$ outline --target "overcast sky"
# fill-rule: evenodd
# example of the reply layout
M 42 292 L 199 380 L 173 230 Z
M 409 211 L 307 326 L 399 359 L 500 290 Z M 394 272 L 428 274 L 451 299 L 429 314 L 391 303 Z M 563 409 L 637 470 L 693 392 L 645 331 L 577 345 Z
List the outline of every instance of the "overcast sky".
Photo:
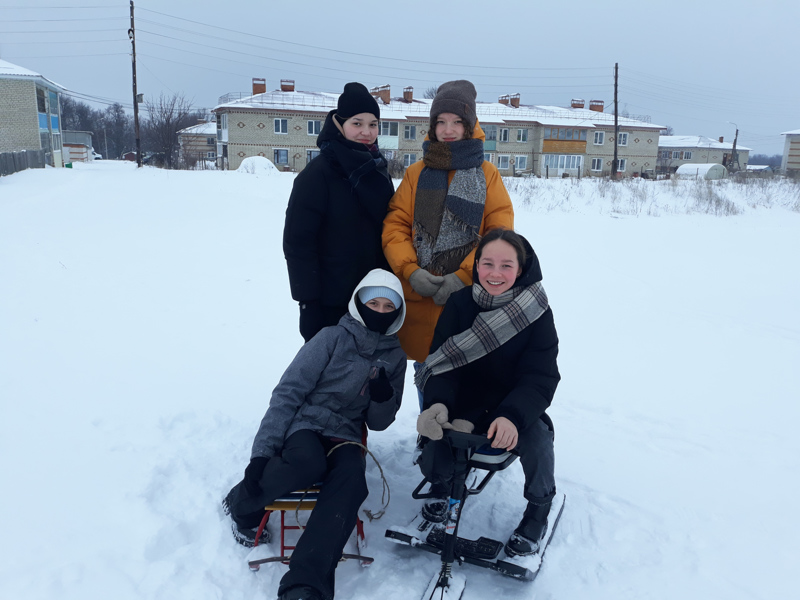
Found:
M 653 123 L 671 126 L 676 135 L 703 135 L 732 141 L 738 124 L 739 143 L 759 153 L 783 153 L 783 131 L 800 129 L 800 78 L 795 70 L 800 51 L 800 3 L 796 0 L 729 1 L 709 0 L 628 1 L 569 0 L 562 2 L 405 0 L 401 1 L 265 0 L 136 0 L 135 5 L 138 91 L 148 98 L 181 93 L 198 108 L 213 108 L 224 93 L 250 91 L 253 76 L 266 78 L 268 90 L 279 88 L 280 78 L 294 79 L 298 90 L 339 92 L 347 81 L 358 80 L 370 87 L 390 83 L 393 97 L 401 95 L 403 86 L 413 86 L 416 95 L 447 80 L 466 78 L 475 83 L 481 101 L 496 101 L 499 95 L 521 93 L 521 103 L 568 106 L 572 98 L 604 100 L 608 111 L 613 105 L 613 64 L 619 63 L 619 113 L 648 116 Z M 0 58 L 37 72 L 88 100 L 132 104 L 128 0 L 0 0 Z

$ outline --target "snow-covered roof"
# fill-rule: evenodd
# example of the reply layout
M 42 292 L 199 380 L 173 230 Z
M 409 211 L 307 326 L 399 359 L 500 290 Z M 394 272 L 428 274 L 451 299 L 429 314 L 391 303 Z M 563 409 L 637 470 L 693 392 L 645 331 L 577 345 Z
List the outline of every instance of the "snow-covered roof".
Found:
M 0 59 L 0 78 L 17 79 L 39 79 L 43 82 L 57 88 L 64 90 L 64 87 L 46 78 L 40 74 L 4 60 Z
M 211 122 L 209 123 L 201 123 L 179 130 L 178 133 L 185 134 L 215 136 L 217 131 L 216 122 Z
M 796 129 L 798 130 L 789 131 L 781 133 L 781 135 L 800 135 L 800 129 Z
M 661 135 L 659 139 L 659 147 L 670 148 L 680 148 L 732 150 L 733 144 L 716 140 L 703 136 L 665 136 Z M 750 148 L 737 144 L 737 150 L 750 151 Z
M 550 106 L 522 105 L 516 108 L 499 102 L 477 102 L 476 109 L 479 122 L 487 124 L 504 124 L 508 122 L 533 122 L 546 126 L 555 126 L 593 128 L 597 126 L 613 126 L 614 122 L 613 114 L 589 110 Z M 339 93 L 293 91 L 287 92 L 276 90 L 222 103 L 214 108 L 214 112 L 229 108 L 272 110 L 284 110 L 327 113 L 336 107 Z M 378 99 L 382 119 L 403 121 L 412 118 L 429 118 L 431 99 L 417 99 L 407 102 L 400 98 L 393 98 L 388 105 Z M 619 117 L 619 126 L 660 130 L 664 126 L 626 117 Z

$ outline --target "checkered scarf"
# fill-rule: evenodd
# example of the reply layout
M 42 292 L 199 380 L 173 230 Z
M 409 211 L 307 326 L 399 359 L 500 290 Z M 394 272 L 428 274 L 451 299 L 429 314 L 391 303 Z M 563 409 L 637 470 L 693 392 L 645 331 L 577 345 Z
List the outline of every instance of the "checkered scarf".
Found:
M 480 239 L 478 234 L 483 217 L 486 197 L 486 181 L 482 166 L 484 160 L 483 141 L 479 139 L 469 139 L 455 142 L 438 142 L 426 141 L 423 145 L 425 167 L 421 171 L 415 194 L 415 208 L 413 221 L 414 243 L 418 265 L 436 275 L 445 275 L 459 270 L 462 261 L 475 247 Z M 455 170 L 453 181 L 448 184 L 448 173 Z
M 471 327 L 463 332 L 450 337 L 433 353 L 429 355 L 415 376 L 415 383 L 421 390 L 431 375 L 436 375 L 462 367 L 477 360 L 498 348 L 539 318 L 548 309 L 548 299 L 540 281 L 529 286 L 513 288 L 498 296 L 491 296 L 477 281 L 472 287 L 472 298 L 485 312 L 479 313 Z

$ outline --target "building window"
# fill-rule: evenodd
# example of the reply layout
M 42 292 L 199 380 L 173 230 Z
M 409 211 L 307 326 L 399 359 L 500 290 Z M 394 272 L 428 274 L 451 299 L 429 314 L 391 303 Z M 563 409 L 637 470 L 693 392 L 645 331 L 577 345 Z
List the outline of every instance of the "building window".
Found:
M 416 140 L 416 125 L 404 125 L 404 140 Z
M 306 161 L 307 163 L 317 157 L 320 153 L 321 152 L 317 149 L 308 149 L 306 152 Z
M 671 153 L 670 151 L 662 151 L 660 155 L 662 159 L 670 159 Z
M 528 141 L 528 129 L 518 129 L 517 132 L 517 142 L 523 143 Z
M 509 129 L 507 128 L 500 128 L 499 131 L 499 136 L 498 141 L 503 142 L 508 142 L 509 138 Z
M 618 159 L 617 164 L 617 172 L 624 172 L 626 169 L 626 165 L 627 159 Z
M 395 151 L 393 150 L 382 150 L 382 153 L 387 160 L 391 160 L 394 159 L 395 155 Z
M 45 91 L 43 88 L 38 88 L 37 86 L 36 90 L 37 100 L 37 109 L 39 113 L 47 113 L 47 105 Z
M 217 158 L 216 157 L 216 153 L 212 151 L 210 151 L 206 153 L 206 158 L 213 159 Z
M 495 125 L 482 125 L 480 126 L 484 129 L 485 137 L 486 141 L 497 141 L 497 135 L 498 127 Z
M 509 164 L 509 155 L 499 155 L 498 158 L 498 168 L 502 170 L 508 170 L 510 165 Z
M 599 158 L 593 158 L 591 162 L 591 170 L 595 172 L 599 172 L 602 171 L 603 167 L 603 159 Z
M 417 161 L 417 155 L 412 153 L 407 153 L 405 154 L 404 155 L 404 167 L 407 168 Z
M 397 122 L 380 122 L 381 130 L 380 135 L 387 136 L 391 136 L 398 137 L 399 126 Z
M 604 138 L 605 132 L 601 131 L 598 131 L 594 132 L 594 145 L 603 145 L 604 143 Z
M 484 153 L 484 160 L 488 162 L 493 163 L 493 153 Z
M 515 165 L 515 170 L 527 170 L 527 155 L 518 155 L 514 157 Z
M 570 169 L 581 169 L 583 156 L 579 155 L 569 155 L 547 154 L 544 157 L 544 167 L 547 167 L 552 170 L 561 169 L 561 170 Z
M 672 159 L 680 159 L 681 152 L 679 151 L 673 151 L 672 154 Z
M 562 140 L 581 141 L 586 141 L 587 137 L 587 129 L 558 128 L 552 127 L 554 128 L 544 128 L 544 139 Z
M 274 165 L 288 165 L 288 149 L 274 149 L 273 159 Z
M 628 144 L 628 133 L 619 132 L 618 137 L 618 146 L 627 146 Z
M 319 135 L 321 128 L 321 120 L 307 120 L 307 135 Z
M 280 119 L 276 118 L 274 121 L 274 132 L 277 134 L 288 134 L 288 119 Z
M 214 137 L 207 137 L 206 143 L 208 144 L 206 145 L 215 145 L 216 143 L 216 138 Z
M 683 159 L 686 160 L 690 160 L 692 157 L 692 152 L 690 151 L 685 151 L 683 154 Z

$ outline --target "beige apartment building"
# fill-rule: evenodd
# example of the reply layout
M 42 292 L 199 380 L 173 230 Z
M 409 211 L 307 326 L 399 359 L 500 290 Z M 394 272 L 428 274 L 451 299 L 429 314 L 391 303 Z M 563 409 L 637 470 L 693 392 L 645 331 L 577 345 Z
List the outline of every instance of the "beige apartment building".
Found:
M 703 136 L 661 136 L 659 144 L 658 171 L 662 173 L 673 173 L 681 166 L 685 164 L 710 164 L 714 163 L 724 165 L 729 171 L 740 170 L 746 170 L 751 149 L 737 144 L 735 158 L 733 151 L 733 143 L 724 142 L 723 136 L 716 140 Z
M 497 102 L 478 102 L 476 108 L 480 124 L 486 134 L 485 159 L 495 164 L 503 175 L 532 174 L 545 177 L 610 175 L 612 169 L 615 137 L 614 115 L 604 112 L 604 101 L 572 100 L 569 107 L 522 105 L 519 94 L 500 96 Z M 281 88 L 267 93 L 265 79 L 254 79 L 252 95 L 229 94 L 220 98 L 220 104 L 212 110 L 217 116 L 217 134 L 219 163 L 222 168 L 235 169 L 249 156 L 265 156 L 281 169 L 299 171 L 318 154 L 316 138 L 328 112 L 337 106 L 338 93 L 295 91 L 294 80 L 281 80 Z M 405 168 L 422 158 L 422 144 L 427 133 L 431 100 L 414 98 L 412 87 L 404 87 L 402 96 L 392 97 L 389 85 L 371 89 L 381 108 L 381 128 L 378 143 L 386 158 L 401 160 Z M 653 124 L 642 118 L 619 117 L 618 172 L 624 177 L 655 171 L 661 126 Z

